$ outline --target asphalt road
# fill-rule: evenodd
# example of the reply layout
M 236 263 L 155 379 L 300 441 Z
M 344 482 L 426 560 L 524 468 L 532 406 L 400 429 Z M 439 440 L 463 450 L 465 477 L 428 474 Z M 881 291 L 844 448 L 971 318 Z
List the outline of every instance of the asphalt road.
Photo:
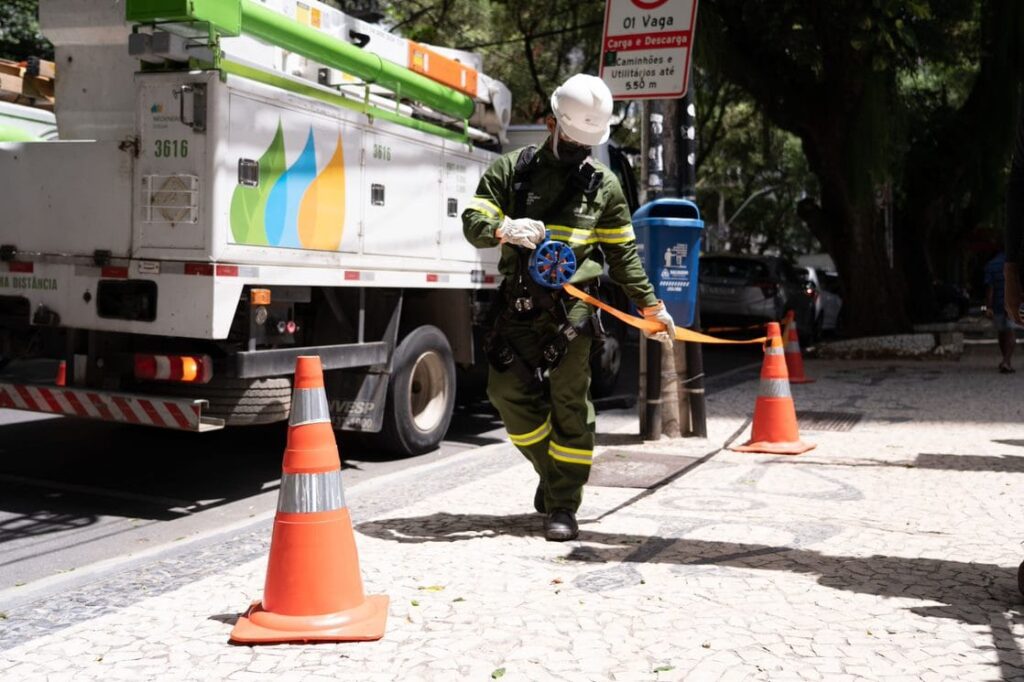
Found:
M 0 590 L 75 570 L 100 561 L 115 559 L 240 523 L 275 509 L 286 430 L 283 424 L 196 434 L 0 410 Z M 443 446 L 432 453 L 405 459 L 363 449 L 340 440 L 346 486 L 401 469 L 449 457 L 467 449 L 504 440 L 500 421 L 483 406 L 459 409 Z M 705 347 L 705 368 L 711 390 L 754 377 L 762 351 L 757 346 L 733 348 Z M 630 352 L 616 398 L 599 402 L 599 408 L 625 407 L 635 395 L 636 361 Z

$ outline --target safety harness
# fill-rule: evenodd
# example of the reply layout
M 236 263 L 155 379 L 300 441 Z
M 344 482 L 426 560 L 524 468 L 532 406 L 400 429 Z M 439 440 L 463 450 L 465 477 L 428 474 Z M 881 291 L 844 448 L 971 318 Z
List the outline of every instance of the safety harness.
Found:
M 548 373 L 559 365 L 568 350 L 568 344 L 582 334 L 590 334 L 599 342 L 606 335 L 596 314 L 575 325 L 569 321 L 563 289 L 548 289 L 535 282 L 528 272 L 531 251 L 525 248 L 515 247 L 517 254 L 517 267 L 513 276 L 504 280 L 499 291 L 505 305 L 495 306 L 492 327 L 484 342 L 489 361 L 497 371 L 511 370 L 527 385 L 540 386 Z M 535 319 L 545 312 L 551 314 L 558 328 L 555 334 L 543 340 L 540 365 L 533 366 L 519 355 L 501 332 L 510 319 Z M 602 175 L 588 160 L 569 172 L 561 191 L 538 219 L 546 223 L 560 208 L 580 194 L 592 199 L 600 186 Z M 532 173 L 537 167 L 537 147 L 530 145 L 521 151 L 515 163 L 512 182 L 513 196 L 511 218 L 525 217 Z M 583 289 L 593 294 L 597 284 L 588 284 Z

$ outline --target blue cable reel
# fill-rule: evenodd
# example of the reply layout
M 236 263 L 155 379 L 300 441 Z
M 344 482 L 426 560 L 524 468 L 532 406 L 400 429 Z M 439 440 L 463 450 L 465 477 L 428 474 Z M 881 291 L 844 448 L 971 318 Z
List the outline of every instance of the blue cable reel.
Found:
M 528 270 L 531 277 L 538 285 L 551 289 L 559 289 L 570 280 L 575 273 L 577 268 L 576 256 L 568 243 L 551 240 L 549 231 L 546 239 L 539 244 L 530 256 Z

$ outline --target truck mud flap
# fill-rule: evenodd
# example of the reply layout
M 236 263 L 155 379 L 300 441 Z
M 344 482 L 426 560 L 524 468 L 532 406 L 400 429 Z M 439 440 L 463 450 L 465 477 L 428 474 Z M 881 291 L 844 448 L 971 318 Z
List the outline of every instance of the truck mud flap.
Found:
M 0 383 L 0 408 L 55 414 L 76 417 L 197 432 L 216 430 L 224 427 L 224 420 L 202 416 L 202 410 L 208 404 L 205 400 L 134 395 L 130 394 L 50 385 Z
M 328 398 L 332 426 L 336 429 L 341 430 L 375 433 L 382 429 L 387 393 L 389 374 L 370 371 L 349 371 L 329 372 L 325 374 L 325 385 Z

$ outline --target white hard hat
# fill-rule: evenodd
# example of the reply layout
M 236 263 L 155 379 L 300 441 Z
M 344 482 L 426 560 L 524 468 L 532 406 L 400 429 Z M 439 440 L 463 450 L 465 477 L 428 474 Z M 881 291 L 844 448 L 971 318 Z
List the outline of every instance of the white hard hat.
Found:
M 612 95 L 607 85 L 598 77 L 582 74 L 578 74 L 571 77 L 555 90 L 550 101 L 554 115 L 562 132 L 576 143 L 588 146 L 600 145 L 607 141 L 610 133 L 609 122 L 612 114 L 613 102 Z

